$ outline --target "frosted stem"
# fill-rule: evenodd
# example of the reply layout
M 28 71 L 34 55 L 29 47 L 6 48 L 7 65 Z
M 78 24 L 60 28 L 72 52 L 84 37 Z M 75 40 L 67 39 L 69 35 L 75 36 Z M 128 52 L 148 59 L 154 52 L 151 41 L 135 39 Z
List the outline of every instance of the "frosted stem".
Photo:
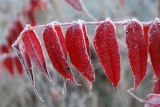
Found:
M 147 101 L 140 98 L 131 92 L 131 91 L 135 90 L 132 88 L 126 91 L 135 99 L 141 103 L 150 103 L 148 102 Z
M 43 29 L 49 25 L 51 25 L 52 27 L 53 23 L 55 24 L 54 25 L 64 26 L 68 26 L 74 23 L 75 23 L 77 22 L 63 23 L 56 23 L 52 22 L 52 23 L 50 23 L 46 25 L 41 25 L 32 27 L 28 27 L 30 28 L 27 27 L 31 25 L 26 25 L 26 26 L 20 34 L 16 41 L 12 44 L 12 47 L 16 47 L 14 46 L 18 45 L 18 43 L 24 33 L 25 32 L 29 30 L 38 29 L 42 28 L 40 29 L 44 28 Z M 119 26 L 123 26 L 128 24 L 129 20 L 122 20 L 124 21 L 112 22 L 116 25 Z M 97 25 L 101 22 L 81 22 L 85 25 Z M 146 26 L 150 25 L 154 22 L 152 21 L 148 22 L 142 22 L 140 23 L 144 26 Z

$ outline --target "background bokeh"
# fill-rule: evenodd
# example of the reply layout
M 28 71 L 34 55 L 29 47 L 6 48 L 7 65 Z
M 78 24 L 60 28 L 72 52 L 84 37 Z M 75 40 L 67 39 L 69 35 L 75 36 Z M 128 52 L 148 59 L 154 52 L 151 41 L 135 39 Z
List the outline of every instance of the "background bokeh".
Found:
M 78 73 L 76 69 L 72 66 L 75 77 L 78 82 L 83 86 L 79 87 L 68 82 L 67 85 L 67 90 L 66 94 L 62 95 L 63 85 L 63 80 L 61 76 L 53 69 L 47 55 L 45 54 L 47 61 L 47 65 L 53 80 L 57 84 L 60 89 L 58 89 L 51 83 L 40 73 L 36 67 L 33 68 L 36 80 L 36 87 L 38 91 L 42 97 L 46 102 L 41 102 L 35 95 L 26 76 L 21 76 L 17 75 L 14 77 L 10 76 L 7 70 L 1 68 L 0 79 L 0 107 L 143 107 L 144 105 L 140 103 L 131 97 L 127 92 L 129 88 L 133 87 L 133 76 L 130 67 L 127 55 L 127 50 L 119 44 L 121 56 L 121 80 L 118 89 L 120 96 L 119 96 L 112 85 L 105 76 L 103 71 L 97 59 L 96 55 L 94 51 L 92 42 L 94 30 L 97 26 L 87 26 L 88 33 L 91 45 L 91 55 L 92 63 L 94 67 L 96 76 L 96 80 L 93 84 L 93 88 L 94 89 L 90 90 L 87 81 Z M 154 20 L 155 18 L 160 16 L 160 2 L 157 0 L 124 0 L 125 4 L 121 4 L 120 0 L 83 0 L 84 4 L 86 8 L 93 16 L 93 17 L 99 21 L 109 18 L 114 21 L 126 20 L 127 19 L 136 18 L 141 21 L 147 21 Z M 85 13 L 77 11 L 69 5 L 63 0 L 47 0 L 47 9 L 45 9 L 41 12 L 36 14 L 36 18 L 38 21 L 38 25 L 47 24 L 53 21 L 64 22 L 71 22 L 80 19 L 86 21 L 93 21 Z M 11 26 L 12 22 L 16 17 L 17 13 L 20 11 L 26 0 L 0 0 L 0 44 L 5 43 L 4 39 L 7 33 L 8 28 Z M 134 92 L 137 95 L 141 98 L 147 99 L 147 94 L 152 92 L 153 75 L 152 68 L 150 64 L 148 64 L 148 70 L 147 75 L 143 82 Z M 116 26 L 118 39 L 125 44 L 124 26 Z M 41 40 L 42 29 L 35 30 Z M 63 27 L 64 35 L 66 27 Z

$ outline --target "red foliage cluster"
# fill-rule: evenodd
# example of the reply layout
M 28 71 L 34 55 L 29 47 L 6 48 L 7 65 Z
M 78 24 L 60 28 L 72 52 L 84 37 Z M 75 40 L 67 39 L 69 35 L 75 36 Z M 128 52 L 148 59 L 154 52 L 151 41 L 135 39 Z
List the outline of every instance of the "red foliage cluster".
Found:
M 12 76 L 14 76 L 14 67 L 16 67 L 16 69 L 20 75 L 23 75 L 23 71 L 22 66 L 18 58 L 18 57 L 10 53 L 13 53 L 13 48 L 11 46 L 13 43 L 17 38 L 20 34 L 24 27 L 23 26 L 24 22 L 22 22 L 20 18 L 22 14 L 22 18 L 24 18 L 25 22 L 25 23 L 29 23 L 33 26 L 37 25 L 36 24 L 36 20 L 35 15 L 36 11 L 41 11 L 45 6 L 46 8 L 46 1 L 44 0 L 28 0 L 24 5 L 22 8 L 22 11 L 19 12 L 16 19 L 14 20 L 13 21 L 11 26 L 8 30 L 8 32 L 5 38 L 6 43 L 4 44 L 0 44 L 0 51 L 1 63 L 0 63 L 2 67 L 0 68 L 4 68 L 7 69 Z
M 67 52 L 68 52 L 71 62 L 78 70 L 89 82 L 95 81 L 94 70 L 91 63 L 90 56 L 90 47 L 86 29 L 85 25 L 82 24 L 83 21 L 73 22 L 73 23 L 67 27 L 66 33 L 66 37 L 64 38 L 62 30 L 58 23 L 55 23 L 55 25 L 48 25 L 45 29 L 43 33 L 43 38 L 46 49 L 53 66 L 64 78 L 71 81 L 75 84 L 75 81 L 70 67 L 67 61 Z M 148 49 L 150 54 L 151 60 L 157 80 L 160 76 L 158 71 L 160 66 L 158 60 L 159 62 L 159 50 L 160 48 L 159 43 L 160 39 L 159 32 L 159 21 L 157 21 L 151 25 L 147 27 L 147 31 L 144 28 L 139 21 L 135 20 L 131 20 L 125 28 L 126 36 L 126 43 L 128 50 L 128 55 L 132 71 L 135 79 L 134 88 L 137 88 L 144 78 L 146 74 L 147 70 L 147 59 Z M 95 31 L 93 42 L 96 53 L 104 71 L 109 80 L 110 80 L 116 89 L 120 80 L 120 69 L 121 71 L 120 62 L 120 55 L 119 48 L 117 40 L 116 28 L 111 20 L 101 21 Z M 34 31 L 30 30 L 23 33 L 21 40 L 23 41 L 24 47 L 23 47 L 28 55 L 30 60 L 32 60 L 43 73 L 49 77 L 46 66 L 43 51 L 40 43 Z M 148 41 L 145 39 L 148 38 Z M 146 32 L 148 31 L 148 35 Z M 149 33 L 149 38 L 148 36 Z
M 20 22 L 20 18 L 19 20 L 18 18 L 14 20 L 12 26 L 9 28 L 8 33 L 5 39 L 6 40 L 6 44 L 0 44 L 0 56 L 1 58 L 0 63 L 1 61 L 0 65 L 2 69 L 3 68 L 7 69 L 12 76 L 14 76 L 15 72 L 14 74 L 15 67 L 18 72 L 18 74 L 23 75 L 23 71 L 22 66 L 17 56 L 13 54 L 10 54 L 14 52 L 11 46 L 12 44 L 17 38 L 23 29 L 23 25 L 21 21 Z
M 90 45 L 87 33 L 86 28 L 83 21 L 78 21 L 72 23 L 67 27 L 65 37 L 64 36 L 61 28 L 58 22 L 45 26 L 43 33 L 43 41 L 45 45 L 47 52 L 53 66 L 65 79 L 70 81 L 73 83 L 77 84 L 69 64 L 67 60 L 67 52 L 69 56 L 71 61 L 71 62 L 88 82 L 90 83 L 94 82 L 95 78 L 94 69 L 91 63 L 90 54 Z M 159 31 L 160 22 L 156 20 L 149 26 L 143 26 L 138 20 L 132 19 L 134 20 L 129 21 L 125 28 L 126 38 L 126 43 L 128 51 L 128 55 L 131 67 L 132 72 L 134 77 L 134 90 L 138 87 L 145 77 L 147 72 L 147 57 L 149 52 L 151 61 L 156 77 L 156 81 L 154 85 L 153 93 L 158 95 L 160 91 L 159 88 L 159 77 L 160 79 L 159 73 L 160 65 L 159 60 L 160 62 L 159 56 L 160 57 L 159 51 L 160 47 L 160 29 Z M 99 60 L 106 75 L 116 89 L 120 81 L 121 68 L 119 47 L 117 39 L 116 28 L 114 24 L 111 20 L 104 20 L 106 21 L 101 21 L 95 30 L 93 40 L 94 48 Z M 43 53 L 43 49 L 38 38 L 36 33 L 31 29 L 25 31 L 21 36 L 18 42 L 14 46 L 16 49 L 20 60 L 26 71 L 30 75 L 28 75 L 32 81 L 32 84 L 34 84 L 34 78 L 31 67 L 32 66 L 30 61 L 34 62 L 40 70 L 46 77 L 50 79 L 49 74 L 47 70 L 45 58 Z
M 44 31 L 43 34 L 43 38 L 48 55 L 51 61 L 54 68 L 64 77 L 68 80 L 69 80 L 74 83 L 76 83 L 74 78 L 70 67 L 67 61 L 67 51 L 65 43 L 65 39 L 63 35 L 63 33 L 60 26 L 56 26 L 52 27 L 53 26 L 47 26 Z

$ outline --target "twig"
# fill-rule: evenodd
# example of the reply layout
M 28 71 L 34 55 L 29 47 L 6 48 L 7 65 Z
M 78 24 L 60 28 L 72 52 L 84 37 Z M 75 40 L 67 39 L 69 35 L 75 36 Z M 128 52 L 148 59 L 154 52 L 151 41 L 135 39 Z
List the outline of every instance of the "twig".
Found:
M 132 88 L 126 91 L 135 99 L 141 103 L 145 103 L 143 104 L 148 103 L 149 103 L 149 102 L 140 98 L 131 92 L 131 91 L 135 90 Z
M 131 92 L 131 91 L 135 90 L 132 88 L 126 91 L 135 99 L 141 103 L 147 104 L 146 103 L 157 106 L 158 105 L 160 104 L 155 104 L 151 102 L 144 100 L 140 98 Z
M 74 23 L 78 23 L 77 22 L 63 23 L 56 23 L 52 22 L 46 25 L 42 25 L 31 27 L 27 27 L 31 25 L 26 25 L 26 27 L 24 29 L 20 34 L 16 41 L 12 44 L 12 47 L 15 47 L 17 45 L 23 34 L 25 32 L 29 30 L 38 29 L 47 27 L 49 25 L 54 25 L 52 24 L 62 26 L 68 26 Z M 127 25 L 130 21 L 131 20 L 126 20 L 122 21 L 114 22 L 113 21 L 114 25 L 121 26 Z M 85 25 L 97 25 L 101 22 L 81 22 Z M 147 26 L 152 24 L 154 22 L 152 21 L 148 22 L 140 22 L 143 26 Z
M 46 26 L 51 25 L 54 23 L 50 23 L 50 24 L 45 25 L 41 25 L 28 28 L 24 29 L 25 30 L 27 31 L 28 30 L 36 29 L 48 27 Z M 127 20 L 123 21 L 114 22 L 113 21 L 114 25 L 121 26 L 119 25 L 123 26 L 128 24 L 129 20 Z M 64 26 L 68 26 L 74 23 L 77 23 L 75 22 L 71 22 L 69 23 L 55 23 L 53 24 L 55 25 Z M 81 22 L 85 25 L 97 25 L 101 22 Z M 150 25 L 154 22 L 152 21 L 148 22 L 142 22 L 140 23 L 144 26 L 146 26 Z

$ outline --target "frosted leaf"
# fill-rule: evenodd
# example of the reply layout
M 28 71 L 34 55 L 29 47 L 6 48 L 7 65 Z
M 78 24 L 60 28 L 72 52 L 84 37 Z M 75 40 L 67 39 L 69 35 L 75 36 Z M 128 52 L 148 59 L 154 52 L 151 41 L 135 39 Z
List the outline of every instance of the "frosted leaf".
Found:
M 99 60 L 101 64 L 106 75 L 110 81 L 111 81 L 115 88 L 117 88 L 118 85 L 120 80 L 120 68 L 121 70 L 120 63 L 120 56 L 118 44 L 116 35 L 117 36 L 115 27 L 112 21 L 109 20 L 111 19 L 106 19 L 105 21 L 101 21 L 97 28 L 96 29 L 94 34 L 94 38 L 93 41 L 95 50 Z
M 132 19 L 134 20 L 131 20 L 128 24 L 125 29 L 126 37 L 126 42 L 128 50 L 128 55 L 132 72 L 134 76 L 134 89 L 137 88 L 144 78 L 145 78 L 147 70 L 147 51 L 146 44 L 144 38 L 143 30 L 142 26 L 139 21 L 135 20 L 137 19 Z
M 146 97 L 148 97 L 148 102 L 150 103 L 146 103 L 144 107 L 160 107 L 160 94 L 150 94 Z

